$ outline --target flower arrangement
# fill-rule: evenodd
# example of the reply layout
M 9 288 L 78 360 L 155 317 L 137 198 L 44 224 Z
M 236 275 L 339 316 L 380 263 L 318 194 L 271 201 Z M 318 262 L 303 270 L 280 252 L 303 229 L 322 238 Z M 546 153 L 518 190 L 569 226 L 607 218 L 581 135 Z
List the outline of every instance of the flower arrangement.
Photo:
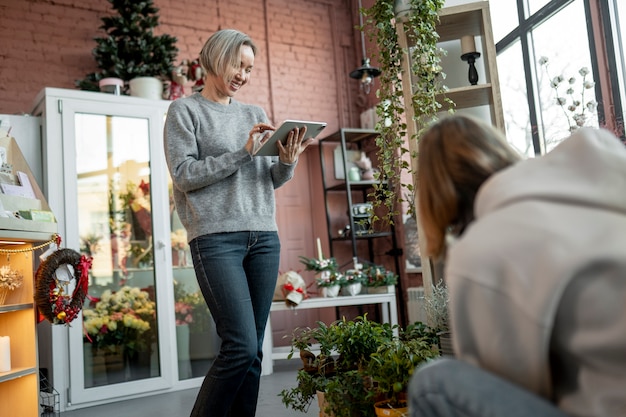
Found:
M 185 229 L 178 229 L 171 233 L 171 244 L 173 249 L 178 250 L 184 250 L 188 247 L 187 239 L 187 235 Z
M 179 302 L 175 302 L 175 309 L 176 325 L 180 325 L 191 324 L 193 321 L 193 307 L 186 303 L 178 301 Z
M 96 347 L 103 349 L 112 349 L 116 346 L 122 346 L 127 353 L 131 354 L 146 350 L 147 339 L 143 337 L 150 329 L 155 320 L 155 302 L 151 301 L 148 293 L 136 287 L 124 286 L 116 292 L 109 290 L 104 291 L 102 295 L 93 308 L 84 308 L 84 326 L 87 337 Z
M 0 267 L 0 304 L 4 304 L 9 291 L 12 291 L 22 286 L 23 282 L 23 275 L 17 271 L 12 269 L 7 265 L 3 265 L 5 266 Z
M 207 330 L 210 325 L 209 321 L 211 316 L 206 303 L 200 291 L 188 292 L 182 284 L 175 280 L 174 281 L 175 316 L 176 324 L 185 324 L 186 318 L 191 333 L 201 333 Z M 190 317 L 183 312 L 185 305 L 189 310 Z
M 550 79 L 550 86 L 555 94 L 555 101 L 561 108 L 567 120 L 570 132 L 586 125 L 592 115 L 596 111 L 597 103 L 593 98 L 585 102 L 585 91 L 594 88 L 595 83 L 587 78 L 591 71 L 586 67 L 581 67 L 578 72 L 582 79 L 580 94 L 576 94 L 574 86 L 577 81 L 575 76 L 568 77 L 564 93 L 563 91 L 563 85 L 565 78 L 562 74 L 551 78 L 548 68 L 549 59 L 544 56 L 539 59 L 539 64 L 543 67 L 546 74 Z
M 338 267 L 337 262 L 335 258 L 308 258 L 300 255 L 300 262 L 305 265 L 305 270 L 310 271 L 320 272 L 325 271 L 330 271 L 332 272 L 337 271 Z
M 363 284 L 367 277 L 361 270 L 355 269 L 350 269 L 340 276 L 340 285 L 345 286 L 358 283 Z
M 340 286 L 343 281 L 343 274 L 338 271 L 327 271 L 329 270 L 321 272 L 323 273 L 320 276 L 316 277 L 316 283 L 318 287 L 330 287 L 338 285 Z
M 397 285 L 398 275 L 382 266 L 376 265 L 371 265 L 363 270 L 363 273 L 367 276 L 363 283 L 364 286 L 369 287 L 382 287 L 392 285 Z

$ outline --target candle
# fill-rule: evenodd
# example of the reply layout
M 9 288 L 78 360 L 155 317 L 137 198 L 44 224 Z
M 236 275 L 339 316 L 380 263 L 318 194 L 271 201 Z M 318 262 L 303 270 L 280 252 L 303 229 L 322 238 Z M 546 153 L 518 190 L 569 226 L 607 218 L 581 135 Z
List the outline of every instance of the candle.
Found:
M 323 256 L 322 251 L 320 238 L 317 238 L 317 245 L 318 257 L 321 262 L 323 260 Z
M 461 39 L 461 44 L 462 54 L 471 53 L 476 52 L 476 48 L 474 36 L 470 35 L 466 35 L 468 36 L 463 36 Z
M 11 369 L 10 346 L 10 340 L 9 336 L 0 336 L 0 372 L 9 372 Z

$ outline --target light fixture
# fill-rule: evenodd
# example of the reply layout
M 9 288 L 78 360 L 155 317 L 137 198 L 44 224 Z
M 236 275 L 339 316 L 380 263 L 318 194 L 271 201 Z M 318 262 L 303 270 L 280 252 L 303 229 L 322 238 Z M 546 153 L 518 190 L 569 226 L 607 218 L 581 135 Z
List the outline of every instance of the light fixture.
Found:
M 370 59 L 366 55 L 365 40 L 363 30 L 363 16 L 361 12 L 362 7 L 361 0 L 359 0 L 358 5 L 360 29 L 362 52 L 362 65 L 358 68 L 354 70 L 349 74 L 351 78 L 360 80 L 360 87 L 365 94 L 369 94 L 373 80 L 373 79 L 381 74 L 381 69 L 370 66 Z

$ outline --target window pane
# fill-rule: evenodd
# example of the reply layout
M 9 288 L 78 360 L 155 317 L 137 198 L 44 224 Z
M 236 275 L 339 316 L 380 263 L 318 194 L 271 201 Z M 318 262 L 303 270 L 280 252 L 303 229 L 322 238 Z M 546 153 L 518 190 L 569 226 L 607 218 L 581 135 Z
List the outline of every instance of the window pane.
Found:
M 536 58 L 535 67 L 538 90 L 539 127 L 543 134 L 546 152 L 550 150 L 563 139 L 568 136 L 570 131 L 581 125 L 598 126 L 597 114 L 594 104 L 596 100 L 593 84 L 593 76 L 590 72 L 591 62 L 587 34 L 583 0 L 577 0 L 555 15 L 532 32 L 533 44 Z M 548 59 L 546 64 L 540 65 L 541 58 Z M 583 69 L 589 72 L 586 76 L 582 74 Z
M 529 16 L 535 13 L 539 10 L 544 6 L 550 2 L 550 0 L 528 0 L 529 14 Z
M 494 39 L 496 43 L 515 28 L 519 25 L 517 11 L 516 0 L 498 0 L 498 1 L 489 1 L 490 12 L 493 30 Z
M 529 117 L 527 94 L 524 71 L 523 67 L 521 46 L 519 40 L 505 51 L 498 55 L 497 59 L 506 132 L 508 141 L 522 154 L 530 157 L 534 155 L 534 150 L 532 146 L 531 129 Z
M 615 55 L 618 68 L 618 78 L 620 86 L 622 108 L 626 110 L 626 63 L 624 60 L 626 49 L 626 3 L 615 0 L 613 6 L 615 13 L 615 43 L 616 53 Z M 623 121 L 626 116 L 626 114 L 622 114 L 622 124 L 618 126 L 618 130 L 622 130 L 622 135 L 624 127 Z

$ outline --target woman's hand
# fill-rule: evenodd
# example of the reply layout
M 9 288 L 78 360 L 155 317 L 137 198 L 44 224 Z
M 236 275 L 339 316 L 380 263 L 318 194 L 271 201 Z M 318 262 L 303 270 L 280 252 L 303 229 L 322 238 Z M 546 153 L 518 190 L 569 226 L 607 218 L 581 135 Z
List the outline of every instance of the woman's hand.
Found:
M 306 127 L 299 128 L 301 129 L 295 128 L 289 132 L 285 146 L 279 141 L 276 142 L 279 150 L 279 158 L 281 162 L 288 164 L 292 164 L 296 162 L 299 156 L 315 139 L 311 138 L 304 140 L 306 132 Z
M 274 126 L 264 123 L 260 123 L 255 125 L 250 132 L 248 140 L 245 146 L 246 150 L 252 155 L 255 155 L 258 151 L 269 138 L 270 136 L 268 133 L 275 130 Z

